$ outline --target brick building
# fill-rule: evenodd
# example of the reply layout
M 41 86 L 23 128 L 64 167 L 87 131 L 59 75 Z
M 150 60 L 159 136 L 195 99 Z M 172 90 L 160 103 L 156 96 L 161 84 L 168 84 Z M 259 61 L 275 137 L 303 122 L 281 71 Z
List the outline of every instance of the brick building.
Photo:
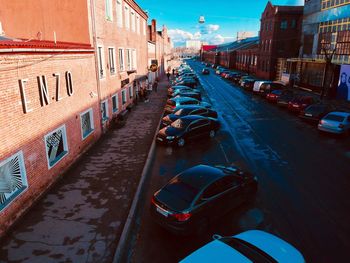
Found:
M 257 65 L 257 76 L 264 79 L 278 79 L 281 73 L 277 63 L 279 59 L 283 58 L 298 57 L 300 46 L 302 20 L 303 18 L 303 6 L 282 6 L 272 5 L 271 2 L 268 2 L 261 17 L 260 34 L 259 53 Z
M 109 126 L 116 115 L 122 113 L 134 100 L 140 86 L 146 85 L 148 69 L 147 34 L 147 14 L 132 0 L 110 0 L 40 1 L 34 6 L 30 0 L 18 0 L 8 1 L 0 0 L 1 5 L 0 18 L 0 101 L 0 134 L 1 138 L 0 151 L 0 235 L 4 234 L 8 227 L 30 207 L 36 199 L 66 171 L 91 145 L 95 143 Z

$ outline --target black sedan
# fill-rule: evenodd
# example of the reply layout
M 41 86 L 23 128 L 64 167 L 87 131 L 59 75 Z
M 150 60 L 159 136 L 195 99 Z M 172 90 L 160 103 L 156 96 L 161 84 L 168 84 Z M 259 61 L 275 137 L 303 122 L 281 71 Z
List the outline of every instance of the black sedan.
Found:
M 207 137 L 214 137 L 217 131 L 220 127 L 220 122 L 215 119 L 201 116 L 197 115 L 189 115 L 180 118 L 172 123 L 172 124 L 160 130 L 156 138 L 157 142 L 159 143 L 176 145 L 180 147 L 184 146 L 188 142 L 190 142 L 200 138 Z
M 209 69 L 205 68 L 202 70 L 202 74 L 205 75 L 209 75 L 210 73 Z
M 169 114 L 162 119 L 162 125 L 165 126 L 169 125 L 173 122 L 184 116 L 191 115 L 200 115 L 206 117 L 217 118 L 218 116 L 217 112 L 213 110 L 201 106 L 191 105 L 187 105 L 183 106 L 179 109 L 173 114 Z
M 256 193 L 257 189 L 257 179 L 249 173 L 244 172 L 238 168 L 233 166 L 219 166 L 197 165 L 179 174 L 172 179 L 162 188 L 155 193 L 152 198 L 150 210 L 152 216 L 156 222 L 170 231 L 176 234 L 200 234 L 204 233 L 210 223 L 244 202 Z
M 299 117 L 307 121 L 309 121 L 314 123 L 318 123 L 322 118 L 330 112 L 335 111 L 336 109 L 336 107 L 331 104 L 325 103 L 316 103 L 318 104 L 313 104 L 309 106 L 303 110 L 300 111 Z

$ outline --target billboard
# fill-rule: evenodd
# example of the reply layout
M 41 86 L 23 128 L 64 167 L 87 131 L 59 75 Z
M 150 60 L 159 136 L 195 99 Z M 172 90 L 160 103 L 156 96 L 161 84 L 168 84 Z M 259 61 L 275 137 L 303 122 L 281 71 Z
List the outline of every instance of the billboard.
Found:
M 346 100 L 350 100 L 350 65 L 342 65 L 340 71 L 339 81 L 337 89 L 337 93 L 336 98 L 339 99 Z

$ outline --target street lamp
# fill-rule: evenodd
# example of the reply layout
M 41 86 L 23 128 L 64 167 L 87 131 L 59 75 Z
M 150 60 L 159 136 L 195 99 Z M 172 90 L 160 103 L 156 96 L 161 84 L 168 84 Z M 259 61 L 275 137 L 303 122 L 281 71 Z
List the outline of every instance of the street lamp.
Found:
M 320 96 L 321 100 L 326 96 L 328 95 L 328 89 L 330 84 L 331 86 L 331 82 L 329 83 L 326 81 L 329 74 L 328 73 L 329 69 L 333 70 L 332 71 L 331 74 L 330 79 L 332 82 L 333 75 L 334 73 L 332 61 L 334 55 L 336 51 L 336 47 L 335 46 L 332 50 L 331 45 L 330 43 L 328 48 L 327 46 L 326 48 L 326 43 L 324 39 L 322 39 L 321 44 L 321 54 L 323 53 L 325 57 L 324 57 L 326 65 L 325 66 L 324 75 L 322 83 L 322 91 Z

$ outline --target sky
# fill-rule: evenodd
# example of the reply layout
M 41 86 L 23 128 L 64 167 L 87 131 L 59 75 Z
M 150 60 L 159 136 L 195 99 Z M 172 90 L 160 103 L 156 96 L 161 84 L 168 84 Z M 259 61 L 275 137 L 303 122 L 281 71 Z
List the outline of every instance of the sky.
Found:
M 149 24 L 152 18 L 157 19 L 157 30 L 161 30 L 162 25 L 166 25 L 170 36 L 175 46 L 183 46 L 188 39 L 199 39 L 210 44 L 220 44 L 235 41 L 238 32 L 251 32 L 255 35 L 258 35 L 260 24 L 260 17 L 266 6 L 268 0 L 227 0 L 225 1 L 215 0 L 135 0 L 141 7 L 149 13 Z M 304 0 L 271 0 L 272 4 L 277 5 L 303 5 Z M 205 20 L 205 24 L 198 24 L 199 16 L 204 16 Z

